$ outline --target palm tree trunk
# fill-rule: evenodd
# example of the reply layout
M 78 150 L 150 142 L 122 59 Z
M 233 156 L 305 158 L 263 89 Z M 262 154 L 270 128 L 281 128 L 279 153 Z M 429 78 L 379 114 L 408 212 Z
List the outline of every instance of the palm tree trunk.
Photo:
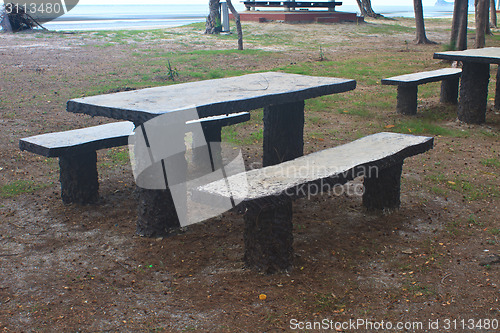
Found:
M 415 42 L 418 44 L 434 44 L 436 43 L 429 40 L 428 40 L 426 36 L 423 12 L 422 0 L 414 0 L 415 22 L 416 20 L 416 38 Z
M 205 33 L 208 34 L 214 34 L 218 33 L 222 30 L 221 26 L 220 9 L 220 5 L 219 0 L 210 0 L 209 3 L 209 16 L 207 17 L 206 24 L 206 28 Z
M 485 48 L 485 36 L 488 19 L 486 14 L 488 13 L 487 8 L 489 4 L 489 0 L 476 0 L 475 3 L 476 30 L 475 48 Z
M 490 12 L 491 26 L 496 28 L 497 26 L 497 20 L 496 7 L 495 0 L 490 0 Z

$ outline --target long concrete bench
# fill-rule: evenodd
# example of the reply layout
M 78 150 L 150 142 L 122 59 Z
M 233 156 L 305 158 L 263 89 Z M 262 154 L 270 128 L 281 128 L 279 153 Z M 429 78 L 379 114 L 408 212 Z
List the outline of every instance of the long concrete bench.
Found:
M 124 121 L 61 132 L 43 134 L 20 139 L 19 144 L 21 151 L 27 151 L 47 157 L 59 157 L 61 192 L 62 201 L 67 204 L 71 203 L 88 204 L 96 202 L 99 197 L 98 193 L 97 150 L 127 145 L 135 127 L 132 122 Z M 250 120 L 250 114 L 246 112 L 234 114 L 211 117 L 194 120 L 187 123 L 202 123 L 206 142 L 221 142 L 221 128 Z
M 226 203 L 229 197 L 233 202 L 241 202 L 238 206 L 240 212 L 244 212 L 245 227 L 244 234 L 245 249 L 244 260 L 249 267 L 269 273 L 291 269 L 293 261 L 292 208 L 292 199 L 331 191 L 337 185 L 341 185 L 359 176 L 364 176 L 364 184 L 363 205 L 369 209 L 392 209 L 400 206 L 400 186 L 403 162 L 405 158 L 422 153 L 433 148 L 433 138 L 393 133 L 377 133 L 350 143 L 303 156 L 280 164 L 252 170 L 239 174 L 199 187 L 192 195 L 194 200 L 216 204 L 219 200 Z M 228 184 L 240 184 L 236 187 L 228 188 Z
M 433 82 L 442 81 L 440 100 L 443 103 L 457 104 L 459 80 L 462 70 L 458 68 L 444 68 L 444 69 L 408 74 L 382 79 L 381 82 L 384 85 L 395 85 L 398 87 L 397 98 L 397 112 L 402 114 L 415 115 L 417 111 L 417 103 L 418 85 Z

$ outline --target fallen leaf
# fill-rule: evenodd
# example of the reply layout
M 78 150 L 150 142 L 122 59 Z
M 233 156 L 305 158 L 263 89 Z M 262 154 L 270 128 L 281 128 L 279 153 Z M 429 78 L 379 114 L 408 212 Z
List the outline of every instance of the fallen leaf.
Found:
M 396 126 L 394 125 L 386 125 L 385 127 L 386 129 L 393 128 Z

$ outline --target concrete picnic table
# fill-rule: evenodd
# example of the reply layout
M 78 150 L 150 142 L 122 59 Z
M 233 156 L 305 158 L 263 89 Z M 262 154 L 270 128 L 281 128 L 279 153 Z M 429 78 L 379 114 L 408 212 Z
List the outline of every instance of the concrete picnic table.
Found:
M 320 77 L 274 72 L 266 72 L 226 78 L 185 83 L 96 96 L 73 99 L 67 102 L 67 111 L 71 112 L 131 121 L 137 126 L 164 113 L 175 112 L 196 108 L 199 118 L 236 113 L 264 108 L 263 155 L 263 166 L 273 165 L 296 158 L 303 155 L 304 105 L 306 99 L 353 90 L 356 86 L 356 80 L 328 77 Z M 178 227 L 178 221 L 174 205 L 167 203 L 160 212 L 157 206 L 162 202 L 171 202 L 170 194 L 155 190 L 139 189 L 139 204 L 138 233 L 149 236 L 159 236 L 162 231 Z
M 460 95 L 458 113 L 458 119 L 468 123 L 480 124 L 485 122 L 486 115 L 488 88 L 490 73 L 490 64 L 500 64 L 500 48 L 496 47 L 488 47 L 490 48 L 470 49 L 462 51 L 456 51 L 438 52 L 434 54 L 434 59 L 440 59 L 456 61 L 461 61 L 463 65 L 460 88 Z

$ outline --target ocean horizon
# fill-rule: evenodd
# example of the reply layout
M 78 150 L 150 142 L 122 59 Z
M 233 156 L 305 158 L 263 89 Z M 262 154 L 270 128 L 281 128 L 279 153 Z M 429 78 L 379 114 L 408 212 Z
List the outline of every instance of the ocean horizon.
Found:
M 73 10 L 53 21 L 43 24 L 47 29 L 61 31 L 117 30 L 128 29 L 150 29 L 174 27 L 199 22 L 204 22 L 208 13 L 208 4 L 166 4 L 164 5 L 77 5 Z M 376 6 L 372 7 L 376 12 L 388 17 L 414 17 L 413 6 Z M 424 6 L 424 14 L 425 18 L 453 17 L 453 6 Z M 337 6 L 338 11 L 359 13 L 358 6 Z M 235 5 L 236 9 L 241 12 L 245 11 L 245 7 L 240 3 Z

